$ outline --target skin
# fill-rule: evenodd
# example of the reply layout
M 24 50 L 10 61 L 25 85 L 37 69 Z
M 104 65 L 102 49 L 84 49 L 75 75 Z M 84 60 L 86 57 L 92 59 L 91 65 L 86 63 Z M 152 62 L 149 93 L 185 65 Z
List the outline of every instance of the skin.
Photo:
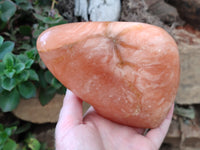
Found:
M 62 107 L 57 125 L 55 134 L 56 140 L 56 150 L 123 150 L 158 150 L 162 143 L 166 135 L 170 125 L 173 113 L 174 105 L 171 108 L 167 116 L 160 126 L 156 128 L 152 129 L 145 135 L 144 134 L 145 129 L 139 128 L 135 128 L 118 124 L 104 118 L 97 114 L 91 106 L 84 116 L 82 116 L 82 100 L 75 96 L 69 89 L 64 99 L 63 107 Z

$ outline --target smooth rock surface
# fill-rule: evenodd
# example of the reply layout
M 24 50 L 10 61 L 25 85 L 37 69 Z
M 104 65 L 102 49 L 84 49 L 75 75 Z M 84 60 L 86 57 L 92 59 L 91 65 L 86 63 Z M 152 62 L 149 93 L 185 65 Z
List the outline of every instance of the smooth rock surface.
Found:
M 75 93 L 78 97 L 92 105 L 99 114 L 113 121 L 132 126 L 148 128 L 155 128 L 161 123 L 166 116 L 175 98 L 179 80 L 179 57 L 176 44 L 170 35 L 165 31 L 158 27 L 146 24 L 138 23 L 116 22 L 91 22 L 87 23 L 68 24 L 50 28 L 41 34 L 37 42 L 37 46 L 40 55 L 44 62 L 53 74 L 69 89 Z
M 43 106 L 40 103 L 38 99 L 39 98 L 34 98 L 27 100 L 21 100 L 19 105 L 18 106 L 13 112 L 14 115 L 23 120 L 25 120 L 34 123 L 53 123 L 57 122 L 60 110 L 62 106 L 64 95 L 56 95 L 47 105 Z

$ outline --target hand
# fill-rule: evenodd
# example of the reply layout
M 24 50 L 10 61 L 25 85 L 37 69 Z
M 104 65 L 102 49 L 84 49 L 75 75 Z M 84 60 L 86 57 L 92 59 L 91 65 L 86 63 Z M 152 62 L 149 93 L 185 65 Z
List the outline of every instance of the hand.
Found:
M 70 91 L 68 90 L 64 100 L 63 106 L 60 113 L 59 120 L 56 127 L 56 131 L 55 135 L 56 139 L 56 150 L 158 150 L 162 143 L 167 133 L 171 120 L 173 112 L 173 105 L 167 117 L 158 128 L 152 129 L 145 135 L 143 135 L 145 129 L 131 127 L 118 124 L 104 118 L 97 114 L 91 106 L 83 118 L 82 113 L 82 101 L 77 97 Z

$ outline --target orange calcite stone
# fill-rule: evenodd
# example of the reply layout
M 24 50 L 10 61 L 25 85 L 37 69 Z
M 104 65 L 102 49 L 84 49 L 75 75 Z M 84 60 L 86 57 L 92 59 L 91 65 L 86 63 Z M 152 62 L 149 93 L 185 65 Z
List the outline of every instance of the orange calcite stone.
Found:
M 179 56 L 177 46 L 174 40 L 167 32 L 160 28 L 155 26 L 142 23 L 112 22 L 90 22 L 84 23 L 82 22 L 62 25 L 50 28 L 42 33 L 38 39 L 37 46 L 40 56 L 46 65 L 56 78 L 83 100 L 92 105 L 99 114 L 106 118 L 116 122 L 130 126 L 146 128 L 154 128 L 160 125 L 165 118 L 175 98 L 179 82 Z

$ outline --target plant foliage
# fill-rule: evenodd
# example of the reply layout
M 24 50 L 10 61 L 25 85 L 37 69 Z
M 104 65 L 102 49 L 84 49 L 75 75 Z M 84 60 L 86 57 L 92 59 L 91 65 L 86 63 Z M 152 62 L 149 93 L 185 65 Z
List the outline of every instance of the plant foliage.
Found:
M 47 69 L 42 61 L 39 57 L 38 53 L 36 49 L 36 41 L 40 33 L 46 29 L 53 26 L 65 23 L 67 22 L 61 17 L 56 9 L 51 5 L 51 1 L 41 0 L 33 0 L 35 1 L 27 0 L 0 0 L 0 33 L 1 31 L 0 40 L 0 107 L 3 112 L 11 111 L 17 107 L 20 101 L 20 98 L 29 99 L 36 96 L 39 92 L 39 98 L 42 105 L 46 104 L 53 98 L 56 93 L 65 93 L 65 88 L 54 77 Z M 55 3 L 55 0 L 52 1 Z
M 23 132 L 24 131 L 26 130 L 27 126 L 24 126 L 23 129 L 21 129 L 16 126 L 6 127 L 1 124 L 0 125 L 0 150 L 48 150 L 48 149 L 44 143 L 40 143 L 33 135 L 29 134 L 28 135 L 21 143 L 17 143 L 16 140 L 15 140 L 11 137 L 19 134 L 19 130 Z

